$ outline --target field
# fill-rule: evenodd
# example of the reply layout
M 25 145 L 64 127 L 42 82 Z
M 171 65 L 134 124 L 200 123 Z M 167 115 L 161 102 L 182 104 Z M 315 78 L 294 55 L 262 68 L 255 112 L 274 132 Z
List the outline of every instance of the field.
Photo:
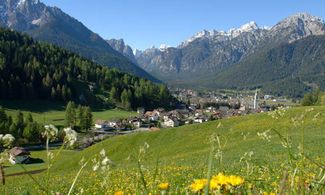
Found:
M 154 194 L 168 193 L 173 194 L 202 194 L 207 188 L 207 180 L 203 179 L 214 176 L 210 183 L 210 194 L 239 194 L 270 194 L 274 193 L 303 194 L 325 194 L 324 186 L 325 136 L 325 107 L 299 107 L 280 112 L 276 112 L 271 116 L 267 114 L 260 114 L 209 122 L 205 124 L 185 126 L 155 132 L 143 133 L 114 137 L 90 147 L 83 151 L 71 151 L 63 150 L 63 155 L 58 157 L 53 164 L 50 171 L 31 176 L 8 177 L 5 187 L 0 189 L 0 194 L 49 193 L 61 192 L 66 195 L 77 175 L 78 179 L 72 189 L 72 194 L 112 194 L 117 193 L 145 194 L 150 192 Z M 236 179 L 237 183 L 229 181 L 223 184 L 214 185 L 218 178 L 227 178 L 227 175 L 237 175 L 230 177 Z M 46 151 L 39 151 L 31 154 L 46 159 Z M 6 169 L 7 173 L 18 170 L 17 166 Z M 28 170 L 33 165 L 26 165 Z M 82 168 L 80 176 L 77 172 Z
M 3 106 L 8 114 L 15 118 L 18 110 L 22 111 L 24 114 L 31 113 L 35 121 L 45 124 L 51 124 L 60 126 L 64 124 L 65 112 L 65 105 L 58 103 L 46 101 L 25 101 L 27 102 L 19 101 L 0 101 L 0 105 Z M 95 120 L 99 119 L 104 120 L 118 119 L 122 118 L 126 118 L 134 116 L 138 116 L 136 112 L 127 111 L 116 109 L 112 109 L 108 110 L 93 110 L 93 119 Z

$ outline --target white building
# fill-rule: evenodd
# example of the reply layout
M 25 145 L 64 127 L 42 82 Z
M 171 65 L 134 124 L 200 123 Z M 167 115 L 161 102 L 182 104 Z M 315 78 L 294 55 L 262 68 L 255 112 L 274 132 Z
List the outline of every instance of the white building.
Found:
M 164 126 L 169 127 L 175 127 L 179 126 L 179 124 L 178 120 L 174 119 L 167 119 L 169 120 L 165 120 L 163 124 Z

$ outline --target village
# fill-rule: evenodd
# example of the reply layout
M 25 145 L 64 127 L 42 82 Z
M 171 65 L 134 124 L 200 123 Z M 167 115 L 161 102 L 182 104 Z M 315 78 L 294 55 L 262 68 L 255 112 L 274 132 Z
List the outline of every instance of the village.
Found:
M 145 131 L 156 131 L 165 128 L 169 128 L 192 124 L 208 122 L 209 121 L 256 113 L 266 112 L 274 109 L 279 106 L 287 106 L 290 101 L 284 98 L 276 98 L 271 95 L 259 95 L 257 90 L 254 94 L 237 94 L 233 95 L 210 92 L 203 94 L 201 94 L 193 90 L 182 90 L 173 91 L 173 95 L 181 102 L 176 109 L 168 111 L 162 108 L 158 108 L 153 110 L 146 110 L 142 108 L 137 109 L 138 116 L 124 119 L 108 120 L 97 120 L 93 129 L 95 134 L 126 134 Z

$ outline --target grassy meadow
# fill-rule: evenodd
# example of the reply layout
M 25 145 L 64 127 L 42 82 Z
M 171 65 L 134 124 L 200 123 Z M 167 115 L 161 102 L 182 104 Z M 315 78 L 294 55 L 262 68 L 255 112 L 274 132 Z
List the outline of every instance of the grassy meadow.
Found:
M 6 109 L 6 113 L 10 115 L 15 118 L 18 110 L 22 111 L 24 114 L 31 113 L 34 120 L 40 123 L 47 124 L 52 124 L 58 126 L 64 125 L 65 113 L 65 105 L 59 103 L 47 101 L 4 101 L 0 100 L 0 105 Z M 126 118 L 134 116 L 138 116 L 136 112 L 128 111 L 117 109 L 111 109 L 107 110 L 93 110 L 93 117 L 94 121 L 98 119 L 105 120 L 118 119 L 122 118 Z
M 277 112 L 272 115 L 264 114 L 251 115 L 200 124 L 162 130 L 157 132 L 139 133 L 111 138 L 86 149 L 82 151 L 73 151 L 63 150 L 59 156 L 54 161 L 49 173 L 45 172 L 35 175 L 26 175 L 7 178 L 5 187 L 0 189 L 0 194 L 45 193 L 50 193 L 60 192 L 66 195 L 70 190 L 72 194 L 165 194 L 203 194 L 209 182 L 210 194 L 281 194 L 325 194 L 324 180 L 325 142 L 325 107 L 301 107 L 287 110 L 283 112 Z M 32 156 L 40 157 L 46 159 L 46 151 L 32 152 Z M 228 178 L 237 178 L 235 183 L 229 179 L 224 183 L 213 185 L 221 178 Z M 21 168 L 17 165 L 6 169 L 6 174 Z M 72 189 L 71 186 L 80 168 L 83 167 Z M 26 165 L 26 170 L 34 170 L 33 165 Z M 46 167 L 45 163 L 39 167 Z M 57 154 L 57 149 L 52 153 Z

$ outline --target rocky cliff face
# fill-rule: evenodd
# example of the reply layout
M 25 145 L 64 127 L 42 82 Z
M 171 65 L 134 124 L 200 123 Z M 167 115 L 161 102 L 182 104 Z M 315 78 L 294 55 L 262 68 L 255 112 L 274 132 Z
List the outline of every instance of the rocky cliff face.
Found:
M 137 62 L 134 55 L 132 48 L 128 45 L 126 45 L 123 39 L 109 39 L 111 40 L 107 40 L 107 43 L 114 49 L 122 54 L 134 63 L 138 63 Z

